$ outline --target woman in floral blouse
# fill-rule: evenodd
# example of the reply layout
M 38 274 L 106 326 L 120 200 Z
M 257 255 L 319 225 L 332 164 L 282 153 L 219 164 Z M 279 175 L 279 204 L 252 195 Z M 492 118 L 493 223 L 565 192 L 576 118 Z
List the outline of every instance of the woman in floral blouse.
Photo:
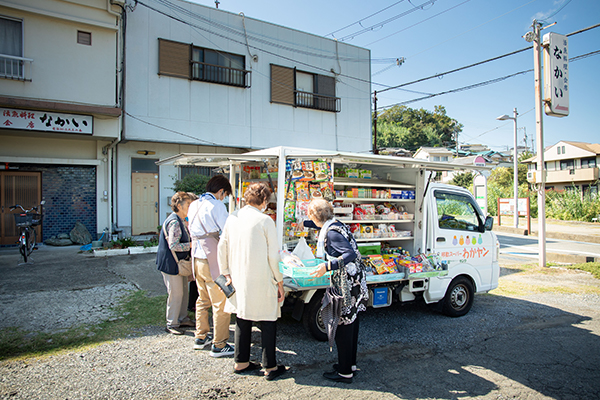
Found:
M 188 277 L 179 275 L 178 265 L 173 255 L 174 251 L 179 260 L 189 258 L 191 248 L 190 237 L 187 226 L 186 220 L 189 206 L 193 200 L 190 194 L 185 192 L 178 192 L 171 198 L 171 205 L 173 212 L 164 222 L 164 226 L 159 235 L 159 243 L 156 260 L 157 268 L 161 272 L 168 294 L 166 313 L 166 331 L 172 334 L 179 335 L 184 334 L 180 327 L 195 327 L 195 322 L 190 319 L 187 314 L 188 296 Z

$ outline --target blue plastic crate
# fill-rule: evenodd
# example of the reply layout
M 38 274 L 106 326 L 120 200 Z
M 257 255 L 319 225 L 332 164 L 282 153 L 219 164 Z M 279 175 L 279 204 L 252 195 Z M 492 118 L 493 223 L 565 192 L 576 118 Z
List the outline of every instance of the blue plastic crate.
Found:
M 319 265 L 325 261 L 318 259 L 311 259 L 309 260 L 301 260 L 306 267 L 294 267 L 287 265 L 282 262 L 279 263 L 279 269 L 282 274 L 291 278 L 292 282 L 301 287 L 324 286 L 330 285 L 330 278 L 331 272 L 326 272 L 325 275 L 319 278 L 312 277 L 310 274 L 317 270 Z

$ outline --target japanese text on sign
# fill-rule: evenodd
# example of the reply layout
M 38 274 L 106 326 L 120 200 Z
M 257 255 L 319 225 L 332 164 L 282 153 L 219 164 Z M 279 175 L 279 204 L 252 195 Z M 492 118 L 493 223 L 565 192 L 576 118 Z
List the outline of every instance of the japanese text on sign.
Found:
M 442 251 L 440 255 L 443 259 L 447 259 L 460 258 L 466 259 L 483 258 L 489 254 L 489 250 L 484 247 L 473 247 L 468 249 L 466 248 L 454 251 Z
M 544 53 L 544 91 L 545 113 L 551 116 L 563 117 L 569 115 L 569 80 L 568 61 L 569 57 L 568 52 L 568 40 L 566 36 L 553 33 L 549 33 L 544 36 L 543 40 L 545 48 Z
M 0 108 L 2 128 L 39 131 L 45 131 L 65 133 L 93 134 L 93 117 L 85 115 L 66 114 L 42 111 L 19 110 Z

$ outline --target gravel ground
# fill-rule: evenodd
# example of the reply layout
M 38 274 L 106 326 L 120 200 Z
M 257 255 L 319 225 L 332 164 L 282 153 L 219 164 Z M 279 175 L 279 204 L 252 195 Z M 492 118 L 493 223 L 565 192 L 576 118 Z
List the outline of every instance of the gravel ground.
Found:
M 54 333 L 60 332 L 77 325 L 84 325 L 95 324 L 115 317 L 111 308 L 118 304 L 120 299 L 130 291 L 137 289 L 134 285 L 127 283 L 113 284 L 79 290 L 63 290 L 5 294 L 0 295 L 0 303 L 2 307 L 2 320 L 0 320 L 0 329 L 11 327 L 18 327 L 27 331 Z
M 192 331 L 181 337 L 166 334 L 162 327 L 149 327 L 125 338 L 89 349 L 40 358 L 0 362 L 0 399 L 173 399 L 223 398 L 262 399 L 364 398 L 369 399 L 474 398 L 494 399 L 517 398 L 539 399 L 600 398 L 600 296 L 592 291 L 586 294 L 542 292 L 520 296 L 478 295 L 470 313 L 460 318 L 448 318 L 421 304 L 395 305 L 380 309 L 370 309 L 361 315 L 359 346 L 359 371 L 352 385 L 327 382 L 320 375 L 336 361 L 336 349 L 330 352 L 327 344 L 315 341 L 305 333 L 301 324 L 285 316 L 278 324 L 278 361 L 290 367 L 290 372 L 282 379 L 267 383 L 260 375 L 240 376 L 232 374 L 233 360 L 211 358 L 207 351 L 194 351 Z M 105 308 L 117 300 L 128 284 L 114 284 L 67 293 L 63 291 L 42 292 L 26 306 L 38 309 L 36 324 L 59 329 L 66 327 L 74 314 L 87 313 L 90 321 L 112 318 Z M 571 287 L 598 288 L 600 283 L 588 273 L 562 270 L 549 274 L 516 274 L 504 271 L 501 279 L 531 285 L 556 287 L 567 281 Z M 260 332 L 254 327 L 252 360 L 260 360 Z M 3 297 L 0 301 L 3 310 L 22 304 L 23 299 Z M 92 298 L 101 308 L 95 311 L 79 301 L 83 298 Z M 59 309 L 54 307 L 60 300 L 67 304 Z M 18 312 L 1 321 L 17 319 Z M 230 329 L 233 342 L 233 324 Z

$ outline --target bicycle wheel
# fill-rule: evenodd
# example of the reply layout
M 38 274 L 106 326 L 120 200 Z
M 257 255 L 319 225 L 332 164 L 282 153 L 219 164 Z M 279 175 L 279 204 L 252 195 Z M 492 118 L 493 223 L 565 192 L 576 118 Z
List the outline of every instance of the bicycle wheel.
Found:
M 30 255 L 34 249 L 36 244 L 36 232 L 34 228 L 33 228 L 29 230 L 27 245 L 27 255 Z

